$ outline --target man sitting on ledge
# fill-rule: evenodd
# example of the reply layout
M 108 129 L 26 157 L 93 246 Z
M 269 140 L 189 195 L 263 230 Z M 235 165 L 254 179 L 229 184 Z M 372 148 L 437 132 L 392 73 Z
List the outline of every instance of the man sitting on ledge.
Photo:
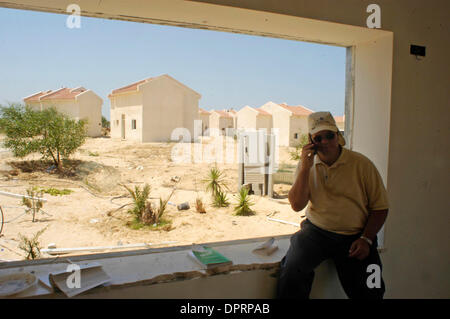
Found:
M 301 159 L 298 165 L 293 185 L 289 193 L 289 200 L 293 210 L 299 212 L 309 203 L 306 212 L 306 218 L 301 225 L 301 229 L 291 237 L 289 250 L 282 260 L 277 290 L 277 298 L 309 298 L 314 276 L 314 269 L 323 261 L 330 258 L 334 261 L 339 279 L 348 298 L 382 299 L 385 291 L 385 285 L 381 275 L 381 262 L 377 249 L 377 234 L 386 220 L 388 209 L 388 197 L 380 175 L 374 164 L 364 155 L 344 148 L 345 142 L 330 112 L 316 112 L 309 115 L 308 124 L 310 143 L 302 148 Z M 371 281 L 372 272 L 379 276 L 378 280 Z

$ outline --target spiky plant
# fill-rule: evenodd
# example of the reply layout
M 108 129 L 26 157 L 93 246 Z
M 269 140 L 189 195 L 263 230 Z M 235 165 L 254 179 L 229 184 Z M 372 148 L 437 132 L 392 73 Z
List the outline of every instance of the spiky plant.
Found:
M 227 207 L 229 206 L 229 202 L 227 198 L 226 193 L 219 190 L 220 191 L 217 191 L 213 199 L 213 206 L 216 207 Z
M 250 200 L 248 192 L 249 192 L 248 188 L 244 187 L 243 186 L 240 190 L 238 195 L 236 196 L 237 202 L 236 206 L 234 208 L 235 214 L 241 216 L 248 216 L 253 215 L 255 214 L 253 210 L 249 208 L 255 204 Z
M 157 225 L 161 223 L 163 219 L 163 216 L 167 210 L 167 205 L 175 190 L 174 188 L 168 198 L 164 200 L 160 197 L 159 202 L 159 206 L 157 209 L 151 202 L 147 202 L 141 218 L 142 223 L 149 225 L 157 224 Z
M 32 259 L 33 260 L 39 257 L 40 257 L 40 251 L 41 247 L 39 242 L 38 239 L 47 228 L 48 226 L 41 230 L 36 233 L 33 237 L 29 238 L 26 237 L 20 234 L 19 235 L 20 241 L 19 248 L 25 252 L 26 253 L 26 257 L 24 257 L 28 260 Z
M 214 168 L 211 168 L 206 178 L 202 180 L 206 185 L 206 190 L 207 192 L 211 192 L 212 196 L 215 197 L 217 193 L 221 192 L 225 189 L 228 189 L 224 180 L 223 173 L 216 167 L 212 167 Z
M 173 194 L 175 190 L 174 188 L 171 193 L 167 199 L 163 200 L 162 200 L 160 196 L 160 205 L 157 211 L 156 218 L 156 223 L 159 223 L 162 219 L 162 217 L 166 211 L 167 205 Z
M 128 210 L 128 212 L 134 215 L 136 220 L 140 221 L 143 213 L 146 208 L 147 199 L 148 199 L 150 192 L 150 185 L 146 184 L 145 184 L 142 190 L 139 186 L 135 186 L 135 187 L 134 191 L 125 185 L 123 185 L 125 189 L 129 192 L 133 200 L 133 206 L 132 208 Z
M 41 199 L 43 195 L 43 191 L 34 186 L 34 187 L 27 189 L 27 194 L 29 198 L 23 197 L 22 200 L 22 204 L 27 207 L 26 212 L 29 213 L 31 212 L 32 216 L 32 222 L 35 222 L 35 218 L 36 214 L 37 213 L 41 210 L 43 206 L 43 201 L 39 199 Z

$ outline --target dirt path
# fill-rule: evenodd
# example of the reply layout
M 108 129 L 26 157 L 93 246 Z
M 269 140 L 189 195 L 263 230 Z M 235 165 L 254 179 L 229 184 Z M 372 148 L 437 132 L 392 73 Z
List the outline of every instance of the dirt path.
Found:
M 0 260 L 19 260 L 24 258 L 24 254 L 18 247 L 20 241 L 19 234 L 30 237 L 42 228 L 48 227 L 40 238 L 41 247 L 46 248 L 52 242 L 59 248 L 94 246 L 108 246 L 121 244 L 150 243 L 156 244 L 167 241 L 174 241 L 173 245 L 240 239 L 273 235 L 290 234 L 299 229 L 293 226 L 267 220 L 267 216 L 297 223 L 301 222 L 300 213 L 293 212 L 286 199 L 281 203 L 266 197 L 251 196 L 256 214 L 252 216 L 235 216 L 233 210 L 237 188 L 237 163 L 222 163 L 217 165 L 224 173 L 226 182 L 230 189 L 228 196 L 231 205 L 227 208 L 212 208 L 210 195 L 204 192 L 205 188 L 201 181 L 214 164 L 210 163 L 176 163 L 171 160 L 172 148 L 177 144 L 171 143 L 139 143 L 114 140 L 107 138 L 90 138 L 72 158 L 74 167 L 72 176 L 61 177 L 45 170 L 51 165 L 40 167 L 38 171 L 26 168 L 30 161 L 40 159 L 36 154 L 19 161 L 6 152 L 0 153 L 2 164 L 18 167 L 12 176 L 8 170 L 0 170 L 0 191 L 25 194 L 28 187 L 67 189 L 74 191 L 69 195 L 59 196 L 43 195 L 47 200 L 43 208 L 46 214 L 38 214 L 36 223 L 31 221 L 31 215 L 25 213 L 20 199 L 0 196 L 0 205 L 4 208 L 6 221 L 0 241 Z M 108 212 L 130 202 L 130 198 L 112 198 L 127 194 L 121 183 L 131 187 L 142 186 L 147 182 L 151 187 L 150 199 L 158 203 L 160 196 L 166 199 L 175 184 L 171 179 L 176 176 L 180 179 L 171 201 L 174 205 L 188 201 L 191 209 L 180 211 L 173 205 L 169 205 L 165 216 L 172 221 L 170 230 L 133 229 L 126 225 L 133 219 L 126 207 L 109 215 Z M 198 196 L 202 198 L 206 206 L 207 214 L 198 214 L 195 209 L 195 201 Z M 292 165 L 296 163 L 288 159 L 288 149 L 280 149 L 280 163 Z M 289 185 L 275 185 L 275 191 L 283 196 L 289 191 Z

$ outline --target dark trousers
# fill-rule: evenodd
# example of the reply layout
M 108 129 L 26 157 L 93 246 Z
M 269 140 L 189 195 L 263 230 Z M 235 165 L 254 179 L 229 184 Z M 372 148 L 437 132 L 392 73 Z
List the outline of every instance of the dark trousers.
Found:
M 323 261 L 330 258 L 334 261 L 339 279 L 344 290 L 348 297 L 354 299 L 382 299 L 385 291 L 385 286 L 381 274 L 382 264 L 377 249 L 377 240 L 375 239 L 370 249 L 369 255 L 363 260 L 348 257 L 351 244 L 360 237 L 360 234 L 354 235 L 342 235 L 326 231 L 312 224 L 309 220 L 304 220 L 301 225 L 301 230 L 293 235 L 290 240 L 290 246 L 283 260 L 282 258 L 277 289 L 277 298 L 293 298 L 308 299 L 310 293 L 314 277 L 314 269 Z M 374 287 L 370 288 L 367 283 L 368 277 L 375 273 L 368 265 L 375 264 L 379 266 L 380 282 L 380 288 Z

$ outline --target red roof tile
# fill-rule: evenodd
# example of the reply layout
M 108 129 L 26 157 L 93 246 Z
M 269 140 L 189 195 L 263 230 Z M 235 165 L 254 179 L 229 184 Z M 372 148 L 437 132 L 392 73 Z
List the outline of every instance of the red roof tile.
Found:
M 271 116 L 271 114 L 267 112 L 260 108 L 254 108 L 255 110 L 259 112 L 259 113 L 263 115 L 267 115 Z
M 149 81 L 149 80 L 153 79 L 152 76 L 151 78 L 145 79 L 131 84 L 117 89 L 114 89 L 110 95 L 116 94 L 133 91 L 137 91 L 137 89 L 138 85 Z
M 306 116 L 312 113 L 313 113 L 313 111 L 305 107 L 300 105 L 296 106 L 290 106 L 286 104 L 282 103 L 283 104 L 278 104 L 282 107 L 290 111 L 295 115 L 302 116 Z
M 199 113 L 201 114 L 205 114 L 207 115 L 212 114 L 210 112 L 205 110 L 201 108 L 199 108 Z
M 345 115 L 341 115 L 343 116 L 334 116 L 334 118 L 337 123 L 340 122 L 345 122 Z
M 77 88 L 73 89 L 67 88 L 62 88 L 60 89 L 52 92 L 42 96 L 40 98 L 41 101 L 46 100 L 50 100 L 61 99 L 65 100 L 69 99 L 75 99 L 76 96 L 85 91 L 87 90 L 83 88 Z
M 234 116 L 230 115 L 230 112 L 223 110 L 213 110 L 221 116 L 224 117 L 231 118 Z
M 51 90 L 47 90 L 49 91 L 40 92 L 32 95 L 24 99 L 24 101 L 29 102 L 38 102 L 40 97 L 47 94 L 51 92 Z

